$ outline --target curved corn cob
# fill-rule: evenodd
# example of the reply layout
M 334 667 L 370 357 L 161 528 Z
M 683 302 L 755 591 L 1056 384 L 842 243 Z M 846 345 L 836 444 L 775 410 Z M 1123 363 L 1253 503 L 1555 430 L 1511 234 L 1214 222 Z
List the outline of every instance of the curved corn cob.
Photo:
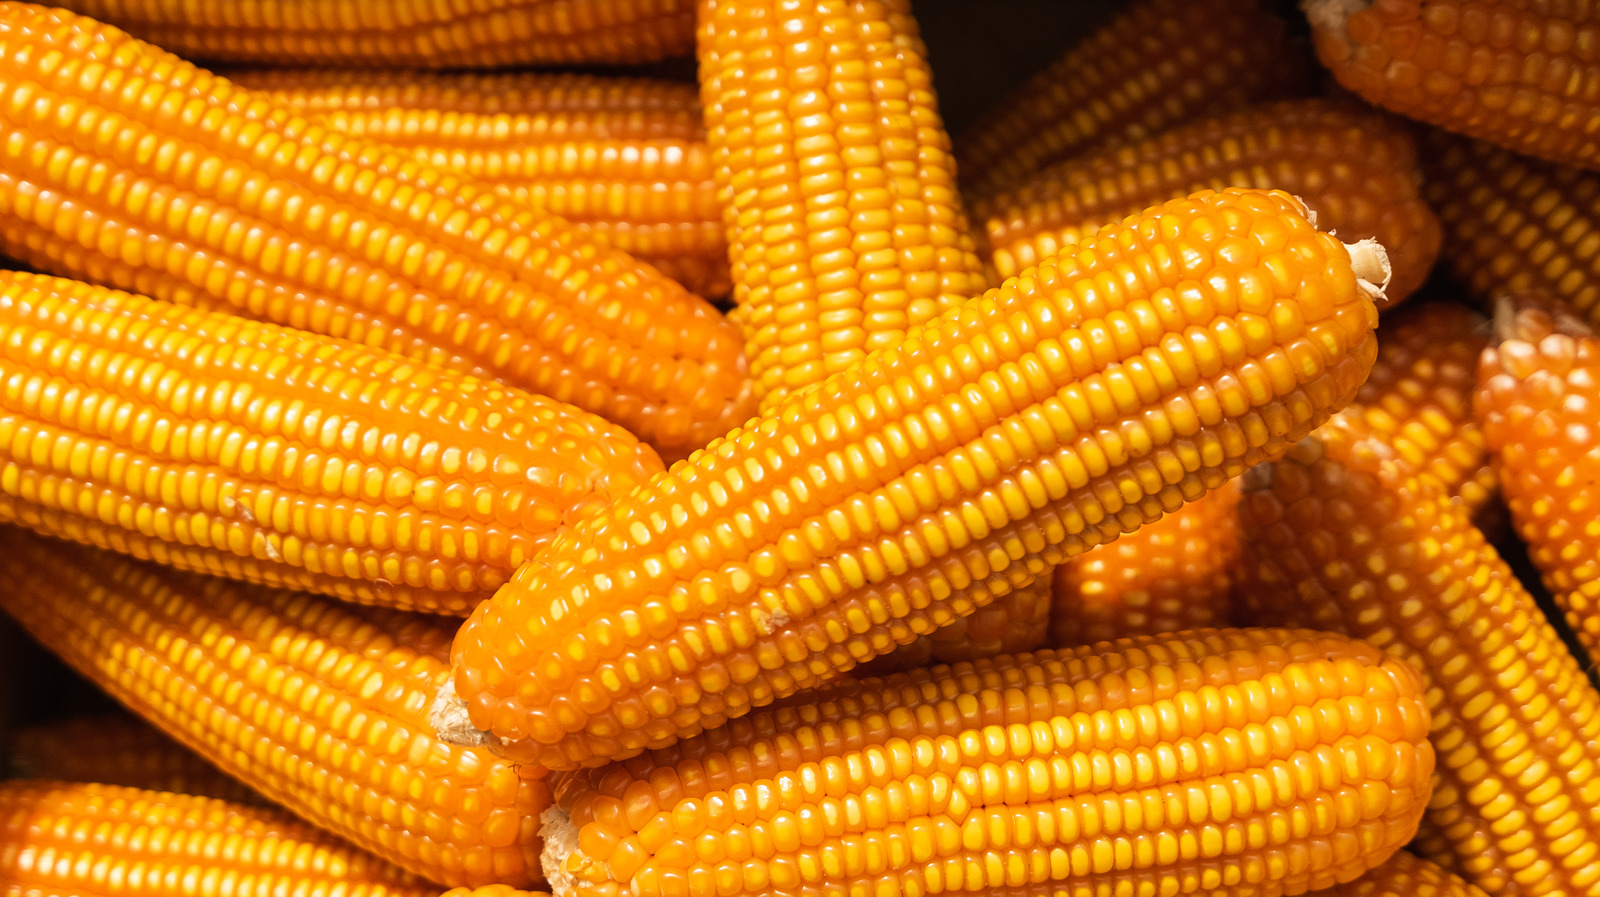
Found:
M 9 760 L 11 774 L 18 778 L 114 785 L 214 798 L 238 803 L 263 804 L 261 796 L 238 780 L 221 772 L 217 767 L 137 718 L 122 715 L 73 718 L 21 728 L 15 735 Z
M 348 600 L 466 616 L 561 528 L 593 513 L 663 468 L 653 452 L 620 429 L 571 406 L 342 341 L 51 277 L 0 271 L 0 495 L 0 520 L 190 570 L 338 596 Z
M 744 419 L 754 407 L 739 336 L 715 309 L 657 273 L 547 214 L 509 204 L 486 187 L 439 171 L 382 147 L 336 134 L 116 30 L 59 10 L 0 2 L 0 136 L 12 150 L 0 158 L 0 250 L 45 269 L 184 304 L 216 307 L 356 341 L 505 382 L 599 413 L 660 448 L 697 447 Z
M 451 886 L 496 883 L 524 886 L 540 880 L 537 819 L 550 797 L 543 770 L 500 761 L 482 747 L 452 745 L 434 737 L 436 702 L 449 681 L 446 652 L 455 621 L 338 603 L 333 600 L 172 571 L 5 527 L 0 529 L 0 548 L 10 561 L 0 566 L 0 607 L 23 623 L 36 638 L 133 710 L 222 769 L 304 818 L 429 879 Z
M 264 95 L 269 101 L 304 113 L 331 129 L 392 147 L 436 168 L 480 179 L 508 198 L 551 213 L 677 278 L 698 295 L 721 295 L 712 290 L 728 285 L 727 249 L 696 90 L 692 85 L 645 79 L 538 73 L 491 75 L 345 70 L 259 70 L 230 73 L 230 81 Z
M 956 141 L 956 159 L 963 180 L 975 196 L 987 196 L 1023 183 L 1045 167 L 1107 144 L 1146 138 L 1199 116 L 1262 100 L 1293 95 L 1310 86 L 1310 66 L 1287 35 L 1285 25 L 1263 0 L 1133 0 L 1115 17 L 1001 101 Z
M 1279 461 L 1245 477 L 1241 512 L 1245 549 L 1239 593 L 1263 624 L 1291 623 L 1340 630 L 1366 639 L 1423 671 L 1433 723 L 1431 738 L 1440 759 L 1427 819 L 1438 834 L 1422 846 L 1444 849 L 1433 858 L 1494 895 L 1591 895 L 1600 893 L 1600 698 L 1550 623 L 1504 562 L 1433 477 L 1419 476 L 1384 439 L 1347 410 Z
M 5 894 L 35 897 L 210 897 L 221 894 L 292 894 L 298 897 L 434 897 L 439 891 L 331 836 L 296 821 L 280 811 L 248 807 L 209 798 L 97 784 L 15 781 L 0 783 L 0 886 Z
M 1533 2 L 1518 0 L 1302 0 L 1312 27 L 1317 55 L 1342 85 L 1372 102 L 1406 116 L 1502 145 L 1526 154 L 1589 167 L 1600 164 L 1600 107 L 1593 85 L 1600 72 L 1591 44 L 1600 36 L 1600 11 L 1587 4 Z
M 521 890 L 504 885 L 487 885 L 477 888 L 457 888 L 445 892 L 441 897 L 543 897 L 543 892 L 531 892 Z M 1422 895 L 1422 897 L 1432 897 L 1432 895 Z
M 1478 376 L 1477 408 L 1490 449 L 1497 453 L 1502 486 L 1513 521 L 1545 583 L 1590 658 L 1600 658 L 1600 572 L 1594 509 L 1600 500 L 1600 458 L 1596 458 L 1594 432 L 1600 400 L 1600 338 L 1568 315 L 1528 306 L 1501 321 L 1499 344 L 1485 352 Z
M 1292 443 L 1352 397 L 1375 355 L 1371 280 L 1383 279 L 1369 246 L 1356 255 L 1306 221 L 1304 208 L 1287 194 L 1228 190 L 1171 202 L 1081 242 L 1076 252 L 976 298 L 713 444 L 562 535 L 464 625 L 453 650 L 457 687 L 476 726 L 499 737 L 510 754 L 558 768 L 619 758 L 686 736 L 843 672 L 1029 583 L 1049 566 L 1170 510 Z
M 1398 311 L 1384 319 L 1378 331 L 1378 354 L 1370 375 L 1357 393 L 1356 404 L 1344 413 L 1361 415 L 1364 424 L 1415 470 L 1435 477 L 1448 494 L 1461 497 L 1469 513 L 1483 507 L 1497 491 L 1497 478 L 1486 447 L 1483 431 L 1472 411 L 1480 355 L 1488 345 L 1487 320 L 1465 307 L 1451 302 L 1432 301 Z
M 1048 642 L 1051 605 L 1051 575 L 1047 572 L 1039 575 L 1030 583 L 998 597 L 988 604 L 880 657 L 855 668 L 853 673 L 859 676 L 879 676 L 940 663 L 954 663 L 1034 650 Z
M 1522 157 L 1490 145 L 1435 132 L 1424 141 L 1425 193 L 1444 223 L 1446 244 L 1442 255 L 1452 273 L 1479 302 L 1490 302 L 1510 292 L 1540 291 L 1565 302 L 1593 323 L 1600 322 L 1600 239 L 1600 175 Z
M 1481 889 L 1433 863 L 1402 850 L 1395 853 L 1389 860 L 1353 881 L 1326 889 L 1320 893 L 1326 897 L 1489 897 Z
M 1005 278 L 1035 265 L 1104 225 L 1156 203 L 1208 188 L 1245 187 L 1286 190 L 1302 199 L 1315 212 L 1317 225 L 1350 240 L 1374 238 L 1389 251 L 1394 277 L 1385 292 L 1390 303 L 1401 301 L 1423 283 L 1436 258 L 1442 237 L 1439 221 L 1421 197 L 1421 182 L 1413 141 L 1402 125 L 1378 114 L 1341 103 L 1311 99 L 1261 105 L 1187 124 L 1148 139 L 1077 158 L 1045 170 L 1024 185 L 973 205 L 974 219 L 983 223 L 996 271 Z
M 1236 482 L 1231 482 L 1120 538 L 1070 559 L 1055 570 L 1048 636 L 1052 644 L 1067 647 L 1126 637 L 1226 625 L 1231 618 L 1234 569 L 1240 557 L 1236 513 L 1240 493 Z
M 690 0 L 463 0 L 447 3 L 420 3 L 409 0 L 267 0 L 244 3 L 226 0 L 56 0 L 62 6 L 127 29 L 140 38 L 192 59 L 298 65 L 348 64 L 448 68 L 581 63 L 640 63 L 689 54 L 693 46 L 694 8 Z
M 751 372 L 764 409 L 899 340 L 907 330 L 980 293 L 987 286 L 955 184 L 955 169 L 936 103 L 924 49 L 907 0 L 702 1 L 698 45 L 702 99 L 728 240 L 735 301 L 751 310 L 743 321 Z
M 1433 756 L 1426 739 L 1428 716 L 1415 673 L 1370 646 L 1330 634 L 1277 630 L 1202 630 L 1063 651 L 1011 656 L 837 685 L 630 761 L 558 778 L 556 806 L 546 814 L 546 862 L 556 897 L 707 897 L 711 895 L 984 893 L 997 896 L 1155 894 L 1294 895 L 1351 878 L 1384 861 L 1412 835 L 1426 801 Z

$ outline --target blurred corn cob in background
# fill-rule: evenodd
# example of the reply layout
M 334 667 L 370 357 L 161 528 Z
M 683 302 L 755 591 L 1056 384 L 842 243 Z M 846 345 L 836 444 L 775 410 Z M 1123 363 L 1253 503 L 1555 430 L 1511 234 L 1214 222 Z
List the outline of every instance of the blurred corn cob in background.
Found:
M 1263 100 L 1297 95 L 1311 90 L 1312 66 L 1265 0 L 1132 0 L 1092 34 L 1001 100 L 956 140 L 956 157 L 963 182 L 974 197 L 986 197 L 1024 183 L 1048 166 L 1104 146 L 1146 139 L 1193 118 Z
M 439 692 L 449 686 L 448 651 L 457 622 L 177 572 L 3 526 L 0 549 L 11 562 L 0 565 L 0 608 L 22 623 L 35 638 L 132 710 L 265 796 L 380 856 L 442 885 L 507 884 L 522 887 L 541 881 L 537 818 L 550 799 L 543 769 L 501 761 L 483 747 L 447 743 L 434 736 Z
M 744 419 L 754 406 L 738 333 L 714 308 L 655 271 L 548 214 L 510 204 L 491 189 L 355 138 L 339 135 L 110 27 L 59 10 L 0 4 L 0 81 L 9 87 L 10 102 L 0 105 L 0 133 L 16 150 L 0 169 L 0 249 L 37 267 L 183 304 L 215 308 L 340 337 L 515 385 L 607 417 L 660 449 L 690 451 Z
M 27 726 L 17 731 L 11 745 L 8 775 L 18 778 L 121 786 L 219 799 L 237 803 L 262 805 L 265 799 L 237 779 L 222 772 L 216 766 L 136 717 L 121 714 L 75 717 Z
M 479 179 L 510 200 L 562 217 L 579 229 L 656 267 L 697 295 L 720 298 L 729 292 L 727 249 L 696 88 L 692 85 L 654 79 L 537 73 L 490 74 L 336 69 L 259 69 L 226 72 L 232 82 L 265 95 L 270 101 L 302 112 L 333 130 L 392 147 L 438 169 Z
M 907 340 L 803 392 L 564 533 L 467 621 L 453 646 L 454 679 L 475 727 L 494 733 L 510 756 L 561 768 L 626 757 L 695 733 L 852 668 L 1033 582 L 1046 568 L 1178 507 L 1293 444 L 1355 395 L 1375 356 L 1373 295 L 1387 275 L 1378 252 L 1366 244 L 1351 249 L 1310 225 L 1304 206 L 1282 192 L 1228 191 L 1173 201 L 1080 242 L 1078 250 L 944 314 Z
M 1487 897 L 1484 891 L 1434 863 L 1403 850 L 1395 852 L 1389 860 L 1352 881 L 1331 887 L 1320 893 L 1327 897 Z
M 445 68 L 594 63 L 639 63 L 686 54 L 692 50 L 695 5 L 689 0 L 460 0 L 448 3 L 417 3 L 410 0 L 268 0 L 262 3 L 227 0 L 59 0 L 59 5 L 130 31 L 135 36 L 192 59 L 220 62 L 326 66 L 344 64 Z
M 1310 98 L 1259 105 L 1181 125 L 1154 136 L 1079 156 L 1043 170 L 1018 187 L 973 204 L 973 216 L 984 232 L 992 263 L 1001 277 L 1009 277 L 1058 253 L 1105 224 L 1197 190 L 1242 187 L 1287 190 L 1305 202 L 1316 215 L 1316 224 L 1348 241 L 1375 238 L 1389 253 L 1394 275 L 1385 292 L 1389 305 L 1404 299 L 1423 283 L 1434 263 L 1441 240 L 1440 222 L 1422 199 L 1416 149 L 1403 124 L 1348 104 Z

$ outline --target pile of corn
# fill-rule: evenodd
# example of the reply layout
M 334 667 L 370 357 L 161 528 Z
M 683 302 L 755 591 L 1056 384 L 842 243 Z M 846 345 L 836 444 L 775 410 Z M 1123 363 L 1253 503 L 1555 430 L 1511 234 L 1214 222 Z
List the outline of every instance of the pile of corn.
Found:
M 0 584 L 0 897 L 923 897 L 958 892 L 1023 897 L 1600 897 L 1600 21 L 1595 3 L 1487 0 L 1127 0 L 951 139 L 911 0 L 66 0 L 64 9 L 0 1 Z M 986 28 L 1008 5 L 966 4 L 959 15 Z

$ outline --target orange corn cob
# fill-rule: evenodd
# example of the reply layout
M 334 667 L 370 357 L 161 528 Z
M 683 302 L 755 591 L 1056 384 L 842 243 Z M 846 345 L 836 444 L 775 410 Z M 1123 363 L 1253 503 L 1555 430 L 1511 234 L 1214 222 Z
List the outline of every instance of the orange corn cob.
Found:
M 1499 343 L 1483 354 L 1476 404 L 1490 449 L 1497 453 L 1502 486 L 1513 521 L 1547 587 L 1591 659 L 1600 658 L 1600 557 L 1593 509 L 1600 500 L 1600 457 L 1596 457 L 1594 435 L 1600 398 L 1600 337 L 1557 307 L 1543 308 L 1532 305 L 1513 313 L 1508 307 L 1497 322 Z
M 11 773 L 19 778 L 114 785 L 214 798 L 239 803 L 262 804 L 262 797 L 241 782 L 221 772 L 216 766 L 137 718 L 125 714 L 74 718 L 22 728 L 15 735 L 9 760 Z
M 1391 858 L 1353 881 L 1329 888 L 1322 892 L 1323 897 L 1489 897 L 1482 890 L 1434 863 L 1402 850 L 1393 854 Z
M 663 466 L 653 452 L 620 429 L 571 406 L 347 342 L 52 277 L 0 271 L 0 474 L 0 520 L 186 569 L 338 596 L 351 601 L 466 615 L 557 532 L 631 490 Z
M 690 735 L 839 674 L 1027 585 L 1052 565 L 1177 507 L 1293 443 L 1352 397 L 1374 357 L 1372 284 L 1384 278 L 1372 247 L 1348 248 L 1310 224 L 1303 206 L 1287 194 L 1228 190 L 1171 202 L 1082 241 L 1074 252 L 944 314 L 896 345 L 786 401 L 564 533 L 464 625 L 453 648 L 457 687 L 477 728 L 493 733 L 512 756 L 559 768 L 620 758 Z
M 221 895 L 295 895 L 299 897 L 434 897 L 439 891 L 335 838 L 302 824 L 280 811 L 249 807 L 209 798 L 106 785 L 34 781 L 0 782 L 0 894 L 46 897 L 217 897 Z
M 742 320 L 752 375 L 764 409 L 900 340 L 906 331 L 981 292 L 986 284 L 955 183 L 955 171 L 919 33 L 907 0 L 702 0 L 698 44 L 702 100 L 729 248 L 735 301 L 751 310 Z
M 1004 98 L 956 141 L 958 167 L 972 194 L 984 197 L 1021 184 L 1048 166 L 1107 144 L 1145 139 L 1196 117 L 1263 100 L 1294 95 L 1309 87 L 1311 66 L 1287 35 L 1285 25 L 1263 0 L 1134 0 L 1089 37 Z
M 1241 492 L 1232 480 L 1220 488 L 1135 531 L 1065 562 L 1054 571 L 1048 638 L 1053 644 L 1066 647 L 1140 635 L 1152 635 L 1227 624 L 1231 617 L 1234 571 L 1239 555 L 1236 510 Z
M 648 79 L 536 73 L 493 75 L 347 70 L 258 70 L 229 73 L 232 82 L 265 95 L 269 101 L 304 113 L 333 130 L 392 147 L 438 169 L 479 179 L 512 200 L 561 216 L 580 230 L 682 279 L 698 295 L 719 295 L 728 289 L 727 250 L 696 89 L 691 85 Z
M 1401 301 L 1423 283 L 1435 261 L 1442 237 L 1439 221 L 1423 200 L 1415 147 L 1404 126 L 1381 115 L 1341 103 L 1312 99 L 1260 105 L 1190 123 L 1150 138 L 1079 157 L 1045 170 L 1019 187 L 973 205 L 974 219 L 983 224 L 997 273 L 1006 278 L 1035 265 L 1104 225 L 1153 204 L 1206 188 L 1247 187 L 1283 189 L 1301 198 L 1317 214 L 1317 224 L 1348 240 L 1375 238 L 1389 251 L 1394 276 L 1385 293 L 1391 303 Z
M 169 570 L 3 526 L 0 545 L 10 562 L 0 566 L 0 608 L 17 618 L 36 638 L 135 712 L 276 803 L 411 871 L 450 887 L 500 883 L 521 887 L 540 881 L 538 819 L 550 796 L 542 769 L 500 761 L 484 747 L 448 743 L 434 736 L 440 694 L 449 684 L 447 651 L 455 621 L 372 608 Z
M 1600 887 L 1600 695 L 1515 575 L 1434 478 L 1417 473 L 1383 435 L 1365 426 L 1360 414 L 1347 410 L 1279 461 L 1245 477 L 1241 512 L 1245 549 L 1239 590 L 1263 625 L 1290 623 L 1342 631 L 1364 638 L 1423 671 L 1433 724 L 1431 738 L 1440 759 L 1427 819 L 1438 835 L 1421 842 L 1436 860 L 1494 895 L 1594 895 Z
M 1600 35 L 1600 11 L 1588 4 L 1509 0 L 1304 0 L 1317 54 L 1342 85 L 1370 101 L 1404 115 L 1532 155 L 1576 165 L 1600 166 L 1600 66 L 1592 47 Z
M 1416 830 L 1434 760 L 1426 739 L 1428 715 L 1414 672 L 1368 645 L 1324 633 L 1275 630 L 1201 630 L 1051 653 L 1009 656 L 837 685 L 630 761 L 558 778 L 555 807 L 545 815 L 546 857 L 556 897 L 707 897 L 711 895 L 868 894 L 890 897 L 959 892 L 1008 897 L 1027 895 L 1195 894 L 1292 895 L 1354 877 L 1387 859 Z
M 487 885 L 477 888 L 457 888 L 445 892 L 441 897 L 543 897 L 543 892 L 531 892 L 521 890 L 504 885 Z M 1433 897 L 1433 895 L 1422 895 L 1422 897 Z M 1364 897 L 1364 895 L 1356 895 L 1356 897 Z
M 640 63 L 689 54 L 693 46 L 694 8 L 689 0 L 462 0 L 446 3 L 419 3 L 408 0 L 264 0 L 258 3 L 229 0 L 57 0 L 61 5 L 122 27 L 143 39 L 193 59 L 285 65 L 323 65 L 414 66 L 436 68 L 489 67 L 536 64 Z
M 337 134 L 121 32 L 67 12 L 0 2 L 0 135 L 9 149 L 0 159 L 0 250 L 45 269 L 180 303 L 214 307 L 349 339 L 508 383 L 599 413 L 660 448 L 695 448 L 746 418 L 754 406 L 738 333 L 715 309 L 664 277 L 549 214 L 508 203 L 487 187 L 443 172 L 375 144 Z
M 1357 394 L 1356 405 L 1345 413 L 1360 413 L 1364 423 L 1416 471 L 1434 476 L 1448 494 L 1461 497 L 1470 513 L 1484 506 L 1497 491 L 1497 479 L 1485 443 L 1483 431 L 1473 414 L 1472 404 L 1480 355 L 1488 345 L 1487 320 L 1464 306 L 1450 302 L 1434 301 L 1400 310 L 1385 318 L 1378 332 L 1378 354 L 1371 373 Z
M 1051 605 L 1051 575 L 1047 572 L 1039 575 L 1030 583 L 1001 596 L 967 616 L 959 618 L 908 644 L 855 668 L 852 672 L 859 676 L 878 676 L 940 663 L 953 663 L 1034 650 L 1048 642 Z

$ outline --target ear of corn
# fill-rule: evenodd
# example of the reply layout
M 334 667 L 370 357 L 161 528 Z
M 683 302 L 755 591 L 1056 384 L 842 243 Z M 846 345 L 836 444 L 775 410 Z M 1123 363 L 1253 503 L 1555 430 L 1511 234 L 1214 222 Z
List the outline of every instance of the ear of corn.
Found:
M 347 342 L 47 276 L 0 271 L 0 520 L 191 570 L 324 593 L 355 601 L 466 615 L 561 528 L 589 515 L 662 468 L 654 453 L 619 428 L 570 406 Z
M 1600 554 L 1596 551 L 1595 508 L 1600 499 L 1600 458 L 1596 458 L 1594 431 L 1600 399 L 1596 373 L 1600 366 L 1600 337 L 1561 311 L 1530 305 L 1516 312 L 1506 309 L 1497 345 L 1483 354 L 1476 402 L 1489 445 L 1498 455 L 1503 490 L 1515 525 L 1546 585 L 1591 659 L 1600 658 Z
M 263 3 L 217 0 L 60 0 L 60 5 L 126 29 L 138 37 L 192 59 L 284 65 L 324 65 L 414 66 L 436 68 L 491 67 L 537 64 L 640 63 L 689 54 L 693 47 L 694 7 L 688 0 L 464 0 L 447 3 L 418 3 L 407 0 L 361 0 L 352 4 L 319 0 L 269 0 Z
M 1037 264 L 1104 225 L 1157 203 L 1207 188 L 1246 187 L 1283 189 L 1302 199 L 1316 215 L 1317 224 L 1349 240 L 1376 238 L 1389 253 L 1394 275 L 1385 292 L 1389 302 L 1399 302 L 1421 285 L 1433 265 L 1441 240 L 1440 222 L 1421 197 L 1421 180 L 1413 141 L 1404 126 L 1381 115 L 1342 103 L 1310 99 L 1264 104 L 1178 126 L 1155 136 L 1078 157 L 1042 171 L 1023 185 L 973 205 L 974 218 L 983 225 L 997 272 L 1004 278 Z
M 0 874 L 6 894 L 71 897 L 213 897 L 224 894 L 292 894 L 304 897 L 433 897 L 439 891 L 331 836 L 300 823 L 279 811 L 244 806 L 210 798 L 106 785 L 35 781 L 0 782 Z
M 764 409 L 900 340 L 906 331 L 981 292 L 986 285 L 956 185 L 948 138 L 938 111 L 924 48 L 907 0 L 808 0 L 804 2 L 701 0 L 698 46 L 702 101 L 728 241 L 735 302 L 750 309 L 743 322 L 752 374 Z
M 1317 54 L 1341 85 L 1374 103 L 1404 115 L 1534 156 L 1590 167 L 1600 164 L 1600 144 L 1595 123 L 1600 106 L 1593 84 L 1600 74 L 1592 43 L 1600 33 L 1600 12 L 1588 4 L 1525 2 L 1521 0 L 1304 0 Z
M 1464 306 L 1452 302 L 1432 301 L 1400 310 L 1385 318 L 1378 331 L 1378 356 L 1349 413 L 1361 415 L 1363 423 L 1415 471 L 1435 477 L 1447 494 L 1460 497 L 1469 513 L 1482 508 L 1497 493 L 1497 478 L 1472 406 L 1480 356 L 1488 344 L 1487 319 Z
M 536 73 L 497 75 L 347 70 L 262 70 L 229 73 L 230 80 L 333 130 L 392 147 L 438 169 L 477 178 L 514 201 L 561 216 L 581 232 L 595 236 L 672 276 L 698 295 L 718 296 L 728 291 L 727 250 L 697 95 L 693 85 L 646 79 Z
M 499 761 L 484 747 L 446 743 L 435 736 L 439 692 L 449 684 L 447 650 L 455 621 L 350 605 L 310 595 L 273 590 L 164 569 L 6 527 L 0 529 L 0 547 L 11 562 L 0 566 L 0 607 L 20 621 L 37 639 L 138 714 L 245 783 L 304 818 L 418 874 L 450 887 L 497 883 L 521 887 L 540 881 L 537 819 L 550 797 L 542 769 Z
M 1133 0 L 1089 37 L 1004 98 L 957 140 L 957 159 L 963 180 L 975 195 L 987 196 L 1022 184 L 1047 166 L 1108 144 L 1145 139 L 1194 118 L 1259 101 L 1295 95 L 1310 87 L 1310 67 L 1287 33 L 1285 25 L 1263 0 Z
M 1328 897 L 1488 897 L 1483 890 L 1432 862 L 1404 851 L 1397 851 L 1389 860 L 1352 881 L 1329 888 L 1320 893 Z
M 1045 573 L 1001 596 L 967 616 L 959 618 L 908 644 L 855 668 L 852 672 L 859 676 L 878 676 L 940 663 L 956 663 L 1004 654 L 1028 652 L 1048 642 L 1051 607 L 1051 576 Z
M 236 803 L 262 804 L 261 796 L 196 753 L 185 748 L 155 728 L 132 716 L 115 715 L 72 718 L 20 728 L 11 742 L 10 773 L 17 778 L 112 785 L 214 798 Z
M 441 897 L 544 897 L 544 892 L 533 892 L 521 890 L 504 885 L 487 885 L 476 888 L 456 888 L 445 892 Z
M 509 204 L 487 188 L 356 138 L 339 135 L 110 27 L 58 10 L 6 2 L 0 12 L 0 133 L 7 148 L 0 183 L 0 249 L 37 267 L 184 304 L 213 307 L 344 338 L 518 386 L 608 417 L 659 448 L 696 448 L 745 418 L 754 405 L 738 333 L 715 309 L 649 268 L 543 212 Z
M 686 736 L 839 674 L 987 604 L 1065 559 L 1177 507 L 1292 444 L 1352 397 L 1374 356 L 1372 281 L 1384 279 L 1375 254 L 1317 231 L 1288 194 L 1228 190 L 1171 202 L 1080 242 L 1076 251 L 963 305 L 703 450 L 567 532 L 475 613 L 455 640 L 456 684 L 476 727 L 494 734 L 511 755 L 559 768 L 619 758 Z
M 1100 895 L 1149 893 L 1293 894 L 1347 880 L 1384 861 L 1412 835 L 1426 800 L 1433 755 L 1426 739 L 1428 716 L 1414 672 L 1366 644 L 1322 633 L 1274 630 L 1204 630 L 1061 651 L 1001 657 L 833 686 L 623 763 L 562 776 L 545 826 L 547 863 L 556 897 L 694 897 L 812 893 L 916 895 L 944 893 Z
M 1120 538 L 1070 559 L 1055 569 L 1048 636 L 1054 645 L 1066 647 L 1126 637 L 1226 625 L 1231 617 L 1234 570 L 1240 558 L 1236 512 L 1240 494 L 1236 481 L 1231 482 Z
M 1435 834 L 1421 842 L 1432 858 L 1493 894 L 1585 895 L 1600 887 L 1600 697 L 1534 600 L 1434 478 L 1418 474 L 1386 440 L 1347 410 L 1281 460 L 1247 476 L 1241 512 L 1246 554 L 1240 589 L 1261 623 L 1317 626 L 1364 638 L 1423 672 L 1439 763 L 1428 818 Z

